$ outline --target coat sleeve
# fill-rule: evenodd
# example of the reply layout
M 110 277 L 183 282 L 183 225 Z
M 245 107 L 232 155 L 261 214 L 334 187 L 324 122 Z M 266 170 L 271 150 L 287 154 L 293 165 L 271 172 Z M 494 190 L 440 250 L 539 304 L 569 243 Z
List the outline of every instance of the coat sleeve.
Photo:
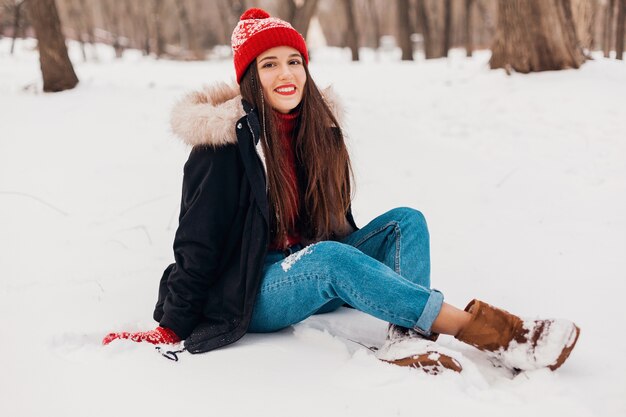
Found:
M 164 274 L 160 287 L 159 301 L 153 316 L 162 326 L 170 328 L 182 339 L 187 338 L 199 322 L 204 304 L 211 284 L 216 280 L 223 246 L 237 211 L 241 172 L 238 168 L 236 146 L 230 145 L 221 148 L 195 147 L 192 151 L 184 169 L 181 209 L 178 228 L 176 232 L 173 245 L 175 261 Z

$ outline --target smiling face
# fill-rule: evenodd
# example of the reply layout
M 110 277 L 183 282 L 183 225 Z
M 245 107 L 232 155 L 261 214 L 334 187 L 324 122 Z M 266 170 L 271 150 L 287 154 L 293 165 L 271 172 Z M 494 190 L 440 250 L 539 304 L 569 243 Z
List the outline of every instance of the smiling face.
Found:
M 296 49 L 286 46 L 279 46 L 267 50 L 258 56 L 256 60 L 257 69 L 263 91 L 264 97 L 272 108 L 282 113 L 287 113 L 294 109 L 301 102 L 303 93 L 304 86 L 306 82 L 306 74 L 301 54 Z

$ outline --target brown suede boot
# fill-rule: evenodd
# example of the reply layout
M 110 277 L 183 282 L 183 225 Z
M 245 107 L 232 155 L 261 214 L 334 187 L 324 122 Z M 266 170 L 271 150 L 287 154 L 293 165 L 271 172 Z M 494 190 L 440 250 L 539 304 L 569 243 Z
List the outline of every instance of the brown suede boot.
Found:
M 436 375 L 447 369 L 457 372 L 461 372 L 462 367 L 458 361 L 451 356 L 454 352 L 449 351 L 435 343 L 437 336 L 436 334 L 429 338 L 426 338 L 412 329 L 390 324 L 388 330 L 387 338 L 385 343 L 378 351 L 376 355 L 380 360 L 399 366 L 406 366 L 420 369 L 429 374 Z
M 465 343 L 472 345 L 496 358 L 505 367 L 517 370 L 531 370 L 547 367 L 553 371 L 561 366 L 568 357 L 578 340 L 580 329 L 573 323 L 567 320 L 523 320 L 516 316 L 478 300 L 472 300 L 464 310 L 472 315 L 471 321 L 456 335 L 457 339 Z

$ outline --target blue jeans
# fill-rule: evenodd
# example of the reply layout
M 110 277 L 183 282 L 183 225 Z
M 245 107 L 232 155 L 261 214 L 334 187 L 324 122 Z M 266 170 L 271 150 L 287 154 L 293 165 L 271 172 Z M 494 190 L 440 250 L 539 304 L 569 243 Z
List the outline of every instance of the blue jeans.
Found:
M 425 218 L 419 211 L 408 208 L 396 208 L 376 218 L 360 230 L 353 232 L 341 241 L 323 241 L 303 248 L 293 247 L 297 251 L 288 256 L 279 251 L 270 251 L 265 258 L 262 281 L 257 295 L 249 332 L 273 332 L 299 322 L 314 314 L 325 313 L 335 310 L 345 303 L 361 311 L 391 323 L 414 329 L 428 337 L 433 322 L 439 313 L 443 302 L 443 295 L 438 291 L 430 288 L 430 269 L 429 236 Z

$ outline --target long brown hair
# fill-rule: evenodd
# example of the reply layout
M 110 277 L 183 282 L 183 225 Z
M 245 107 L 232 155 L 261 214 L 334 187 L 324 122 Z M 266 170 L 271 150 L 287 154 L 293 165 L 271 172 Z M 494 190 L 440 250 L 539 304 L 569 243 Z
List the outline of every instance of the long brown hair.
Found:
M 306 74 L 306 78 L 295 131 L 294 145 L 300 193 L 298 198 L 297 189 L 288 176 L 289 169 L 287 157 L 279 139 L 278 121 L 275 113 L 264 99 L 255 60 L 250 65 L 242 78 L 240 85 L 242 97 L 257 109 L 261 123 L 261 140 L 266 162 L 271 225 L 272 243 L 281 248 L 288 233 L 298 230 L 304 239 L 316 241 L 331 239 L 339 232 L 344 224 L 351 199 L 351 179 L 353 175 L 349 157 L 340 125 L 310 75 L 306 63 L 303 63 Z

